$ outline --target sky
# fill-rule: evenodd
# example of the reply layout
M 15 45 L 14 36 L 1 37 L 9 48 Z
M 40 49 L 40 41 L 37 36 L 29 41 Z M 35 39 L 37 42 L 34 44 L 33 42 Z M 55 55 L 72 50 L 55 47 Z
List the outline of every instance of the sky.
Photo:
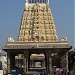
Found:
M 9 37 L 13 37 L 16 42 L 19 34 L 19 32 L 21 20 L 25 5 L 25 0 L 0 0 L 0 51 L 5 44 L 6 44 L 8 36 Z M 69 44 L 73 46 L 73 47 L 75 46 L 74 43 L 75 39 L 74 41 L 74 27 L 75 29 L 74 22 L 74 6 L 75 0 L 50 0 L 50 5 L 49 5 L 52 12 L 53 18 L 54 18 L 54 22 L 56 27 L 57 34 L 59 39 L 59 41 L 62 36 L 66 36 L 68 39 Z

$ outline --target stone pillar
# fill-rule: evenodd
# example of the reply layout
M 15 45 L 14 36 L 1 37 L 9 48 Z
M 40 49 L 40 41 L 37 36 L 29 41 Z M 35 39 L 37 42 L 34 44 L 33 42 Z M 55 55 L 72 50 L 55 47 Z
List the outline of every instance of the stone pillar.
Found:
M 42 60 L 41 64 L 42 62 L 42 67 L 45 68 L 45 60 Z
M 69 72 L 68 65 L 68 51 L 66 54 L 66 71 Z
M 32 67 L 35 67 L 35 63 L 33 59 L 32 62 Z
M 8 50 L 7 55 L 7 64 L 8 74 L 10 74 L 10 52 Z
M 49 75 L 52 75 L 52 64 L 51 53 L 50 51 L 46 51 L 46 55 L 47 63 L 46 62 L 48 73 L 49 71 Z
M 69 71 L 68 68 L 68 53 L 66 53 L 61 57 L 61 61 L 62 67 L 66 73 Z
M 10 56 L 11 54 L 10 59 L 10 67 L 11 69 L 15 69 L 15 56 L 13 52 L 10 52 Z M 12 64 L 12 62 L 13 62 L 13 63 Z
M 23 63 L 24 67 L 24 71 L 26 74 L 26 53 L 24 51 L 24 58 Z
M 51 52 L 49 50 L 48 54 L 49 52 L 48 56 L 49 54 L 49 75 L 52 75 L 52 61 L 51 56 Z
M 24 72 L 28 71 L 28 64 L 29 56 L 28 52 L 24 52 Z
M 29 59 L 29 52 L 26 52 L 27 57 L 26 60 L 26 64 L 27 72 L 29 69 L 29 64 L 30 66 Z
M 46 59 L 45 57 L 46 63 L 46 67 L 48 70 L 49 66 L 49 60 L 48 51 L 46 51 L 46 57 L 45 55 Z

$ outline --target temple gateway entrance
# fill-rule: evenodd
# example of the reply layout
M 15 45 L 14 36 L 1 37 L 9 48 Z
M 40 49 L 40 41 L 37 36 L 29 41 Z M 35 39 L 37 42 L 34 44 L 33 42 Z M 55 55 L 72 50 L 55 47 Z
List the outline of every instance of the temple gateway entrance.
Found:
M 51 9 L 49 7 L 49 0 L 26 0 L 25 3 L 25 7 L 22 17 L 20 25 L 20 28 L 17 42 L 11 37 L 9 37 L 6 44 L 3 48 L 3 50 L 7 52 L 7 64 L 8 74 L 12 74 L 13 75 L 13 74 L 18 75 L 18 74 L 25 75 L 29 73 L 38 73 L 42 75 L 52 75 L 54 72 L 53 66 L 62 67 L 67 74 L 68 70 L 68 52 L 71 48 L 71 47 L 68 43 L 67 37 L 65 37 L 63 36 L 59 41 L 58 38 L 56 31 L 56 28 L 54 23 L 53 18 L 51 11 Z M 56 60 L 55 56 L 58 56 L 57 60 Z

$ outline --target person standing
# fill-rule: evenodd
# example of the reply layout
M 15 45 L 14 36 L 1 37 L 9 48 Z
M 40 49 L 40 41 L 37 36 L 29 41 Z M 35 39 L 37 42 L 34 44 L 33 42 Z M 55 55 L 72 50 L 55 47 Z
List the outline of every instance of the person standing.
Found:
M 61 70 L 62 69 L 58 68 L 56 70 L 56 75 L 61 75 Z

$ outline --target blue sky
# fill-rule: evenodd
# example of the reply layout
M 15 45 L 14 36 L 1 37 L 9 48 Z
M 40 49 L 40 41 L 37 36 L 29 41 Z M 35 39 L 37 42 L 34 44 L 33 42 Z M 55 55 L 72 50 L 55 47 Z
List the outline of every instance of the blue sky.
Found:
M 2 49 L 2 47 L 6 44 L 7 38 L 11 36 L 17 41 L 17 39 L 19 32 L 20 25 L 21 19 L 23 12 L 25 4 L 25 0 L 0 0 L 0 49 Z M 74 46 L 74 0 L 50 0 L 50 7 L 53 15 L 54 21 L 56 27 L 57 33 L 59 39 L 63 36 L 64 36 L 68 37 L 68 41 L 70 45 Z

